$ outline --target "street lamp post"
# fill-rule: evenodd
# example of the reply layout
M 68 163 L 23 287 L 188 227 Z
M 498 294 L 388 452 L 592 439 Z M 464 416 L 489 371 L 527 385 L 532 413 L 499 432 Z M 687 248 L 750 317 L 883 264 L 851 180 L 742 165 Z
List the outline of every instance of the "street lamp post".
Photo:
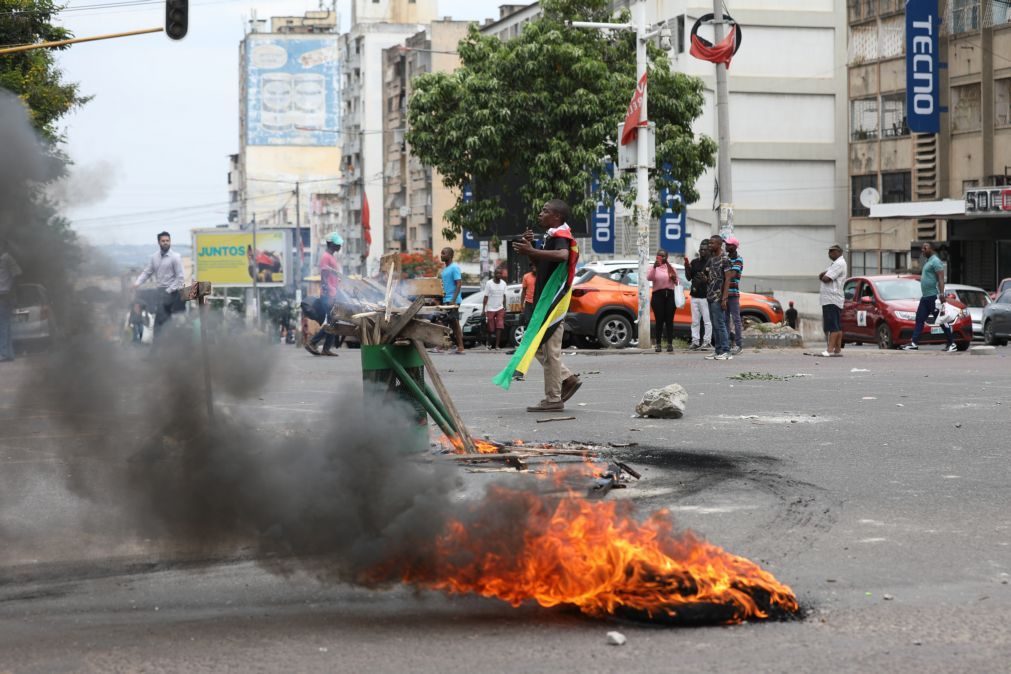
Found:
M 637 229 L 638 279 L 638 336 L 640 349 L 647 349 L 651 347 L 649 289 L 647 277 L 650 255 L 650 217 L 648 147 L 648 121 L 647 110 L 648 84 L 642 92 L 639 121 L 637 132 L 636 187 L 636 197 L 634 207 Z M 646 13 L 646 0 L 641 0 L 633 5 L 633 23 L 615 23 L 570 21 L 572 27 L 596 29 L 607 31 L 613 30 L 632 31 L 636 32 L 636 84 L 647 71 L 647 41 L 662 33 L 662 28 L 647 32 Z

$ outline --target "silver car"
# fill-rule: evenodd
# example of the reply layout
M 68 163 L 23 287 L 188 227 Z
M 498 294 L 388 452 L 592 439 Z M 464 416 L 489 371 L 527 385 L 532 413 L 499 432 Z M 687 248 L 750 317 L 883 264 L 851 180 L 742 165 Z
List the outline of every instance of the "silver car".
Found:
M 47 292 L 44 286 L 37 284 L 19 284 L 16 288 L 16 305 L 13 316 L 12 335 L 14 342 L 25 342 L 39 340 L 47 340 L 54 334 L 52 312 Z
M 992 301 L 989 295 L 984 289 L 974 286 L 955 284 L 945 284 L 945 295 L 953 298 L 964 305 L 972 321 L 973 339 L 983 339 L 983 311 Z

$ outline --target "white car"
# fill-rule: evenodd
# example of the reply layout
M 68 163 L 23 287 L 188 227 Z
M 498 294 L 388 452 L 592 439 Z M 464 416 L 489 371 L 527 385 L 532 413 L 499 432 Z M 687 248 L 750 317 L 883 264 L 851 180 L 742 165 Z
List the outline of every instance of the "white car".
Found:
M 983 339 L 983 311 L 992 301 L 989 295 L 984 289 L 973 286 L 957 284 L 945 284 L 945 296 L 952 297 L 964 305 L 972 321 L 973 339 Z
M 483 288 L 462 300 L 459 306 L 459 318 L 464 334 L 464 342 L 472 342 L 480 338 L 483 334 L 483 328 L 480 320 L 482 312 L 485 293 Z M 522 286 L 518 284 L 511 284 L 507 286 L 505 299 L 507 314 L 520 310 L 522 306 L 521 290 Z M 522 339 L 522 330 L 519 334 Z

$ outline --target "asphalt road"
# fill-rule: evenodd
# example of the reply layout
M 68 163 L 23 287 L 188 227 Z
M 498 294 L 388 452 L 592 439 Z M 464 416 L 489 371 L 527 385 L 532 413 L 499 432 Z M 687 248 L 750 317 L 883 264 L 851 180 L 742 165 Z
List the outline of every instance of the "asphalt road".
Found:
M 570 610 L 509 606 L 496 601 L 396 588 L 377 591 L 268 574 L 253 561 L 203 562 L 158 559 L 139 541 L 119 541 L 113 532 L 79 532 L 55 528 L 47 538 L 0 551 L 0 672 L 100 671 L 607 672 L 621 671 L 782 672 L 813 671 L 1008 672 L 1011 638 L 1006 621 L 1011 605 L 1011 529 L 1007 431 L 1011 389 L 1011 349 L 998 349 L 995 355 L 884 352 L 850 346 L 842 359 L 811 358 L 795 351 L 750 353 L 721 364 L 694 355 L 590 351 L 565 358 L 586 382 L 565 411 L 577 420 L 539 424 L 523 408 L 541 397 L 539 366 L 506 393 L 489 383 L 506 356 L 487 352 L 434 357 L 472 430 L 498 440 L 635 444 L 613 451 L 645 474 L 642 481 L 607 498 L 632 498 L 645 510 L 668 507 L 680 522 L 730 551 L 757 561 L 794 589 L 806 610 L 802 621 L 674 630 L 588 619 Z M 273 425 L 302 424 L 324 417 L 334 388 L 358 389 L 361 374 L 356 351 L 342 351 L 339 358 L 313 358 L 298 349 L 275 347 L 279 365 L 271 388 L 250 401 L 222 400 L 220 406 Z M 48 410 L 29 420 L 11 412 L 26 364 L 0 365 L 0 467 L 4 488 L 22 489 L 20 504 L 0 516 L 0 525 L 17 518 L 54 518 L 77 507 L 70 496 L 18 482 L 29 466 L 52 460 Z M 689 390 L 688 416 L 675 422 L 633 418 L 633 406 L 645 390 L 676 382 Z M 623 647 L 606 645 L 606 632 L 617 629 L 629 639 Z M 747 371 L 783 379 L 746 381 L 731 378 Z M 489 475 L 463 474 L 474 485 Z

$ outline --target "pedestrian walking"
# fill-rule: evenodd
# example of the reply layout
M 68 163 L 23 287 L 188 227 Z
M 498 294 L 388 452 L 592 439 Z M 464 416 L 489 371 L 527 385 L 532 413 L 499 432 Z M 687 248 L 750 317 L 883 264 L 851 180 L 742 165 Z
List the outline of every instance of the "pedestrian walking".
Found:
M 794 305 L 794 301 L 790 300 L 789 303 L 789 307 L 785 313 L 785 316 L 787 324 L 790 328 L 796 330 L 798 323 L 798 313 Z
M 716 344 L 714 354 L 705 357 L 709 360 L 730 360 L 734 357 L 730 352 L 727 318 L 728 299 L 730 280 L 730 261 L 723 249 L 724 241 L 720 235 L 713 235 L 710 239 L 710 249 L 706 267 L 706 274 L 708 279 L 707 294 L 710 315 L 712 319 Z
M 16 358 L 13 343 L 13 314 L 15 307 L 15 279 L 23 273 L 9 250 L 9 245 L 5 239 L 0 239 L 0 362 L 12 361 Z
M 506 292 L 508 285 L 505 279 L 507 272 L 506 268 L 497 268 L 494 273 L 493 277 L 486 282 L 483 301 L 483 309 L 486 320 L 488 336 L 488 349 L 501 349 L 501 337 L 505 327 L 505 319 L 506 309 L 505 304 Z
M 338 232 L 332 232 L 325 237 L 326 250 L 320 258 L 321 295 L 314 303 L 314 312 L 319 320 L 320 328 L 304 347 L 312 355 L 339 356 L 332 348 L 337 344 L 337 336 L 324 329 L 325 325 L 329 322 L 329 315 L 337 299 L 338 290 L 343 275 L 342 264 L 339 255 L 344 241 Z M 321 341 L 324 344 L 321 351 L 318 347 Z
M 828 254 L 832 261 L 826 270 L 819 275 L 820 285 L 820 298 L 823 316 L 823 327 L 826 335 L 827 349 L 821 355 L 827 357 L 841 357 L 842 342 L 841 319 L 841 313 L 844 302 L 843 285 L 848 273 L 842 247 L 835 243 L 829 249 Z
M 657 353 L 661 352 L 662 341 L 666 335 L 667 343 L 667 352 L 673 352 L 675 300 L 675 292 L 682 292 L 677 274 L 675 270 L 668 260 L 668 253 L 662 249 L 658 249 L 654 263 L 647 272 L 647 278 L 652 284 L 651 306 L 654 316 L 655 329 L 654 333 L 655 349 Z
M 155 316 L 154 328 L 155 336 L 159 334 L 161 328 L 171 317 L 175 313 L 184 307 L 180 292 L 185 283 L 181 256 L 171 249 L 171 238 L 168 232 L 164 231 L 157 235 L 159 250 L 151 256 L 147 265 L 135 281 L 134 286 L 136 292 L 144 283 L 153 278 L 157 286 L 154 296 L 147 302 L 149 310 L 153 307 Z
M 921 270 L 921 296 L 915 318 L 915 325 L 911 342 L 903 346 L 902 350 L 918 350 L 918 340 L 928 319 L 933 319 L 939 312 L 944 302 L 945 271 L 944 264 L 934 249 L 932 244 L 928 242 L 921 245 L 921 259 L 926 259 Z M 940 325 L 945 335 L 947 343 L 944 351 L 951 352 L 957 351 L 951 327 L 943 321 Z
M 465 353 L 464 349 L 463 336 L 459 318 L 459 306 L 462 287 L 462 272 L 458 264 L 454 262 L 454 249 L 445 246 L 440 253 L 440 258 L 445 266 L 441 273 L 443 289 L 443 298 L 444 304 L 453 306 L 447 312 L 449 321 L 456 340 L 456 354 L 462 355 Z
M 744 266 L 744 259 L 738 254 L 739 240 L 735 237 L 729 237 L 726 241 L 727 256 L 730 262 L 730 282 L 727 300 L 727 321 L 728 329 L 731 334 L 731 355 L 739 355 L 743 349 L 743 325 L 740 310 L 740 283 Z
M 706 268 L 709 251 L 709 239 L 701 241 L 697 257 L 690 262 L 686 260 L 685 269 L 686 277 L 691 283 L 690 297 L 691 301 L 691 350 L 710 350 L 712 341 L 712 322 L 709 311 L 708 294 L 708 278 L 706 272 Z M 704 337 L 700 340 L 701 328 L 704 323 Z
M 128 322 L 132 335 L 132 341 L 135 343 L 142 343 L 144 328 L 147 323 L 147 318 L 142 303 L 138 302 L 134 302 L 131 307 Z
M 547 231 L 542 248 L 534 248 L 532 231 L 528 230 L 519 241 L 512 243 L 515 251 L 530 258 L 537 267 L 533 313 L 523 341 L 505 369 L 495 377 L 494 382 L 507 390 L 516 371 L 525 374 L 532 359 L 536 357 L 543 367 L 545 397 L 539 404 L 526 408 L 530 412 L 551 412 L 563 410 L 565 402 L 571 398 L 583 383 L 561 362 L 561 354 L 565 317 L 571 298 L 573 280 L 578 259 L 578 248 L 568 223 L 570 216 L 569 206 L 563 201 L 555 199 L 545 203 L 538 216 L 538 225 Z

